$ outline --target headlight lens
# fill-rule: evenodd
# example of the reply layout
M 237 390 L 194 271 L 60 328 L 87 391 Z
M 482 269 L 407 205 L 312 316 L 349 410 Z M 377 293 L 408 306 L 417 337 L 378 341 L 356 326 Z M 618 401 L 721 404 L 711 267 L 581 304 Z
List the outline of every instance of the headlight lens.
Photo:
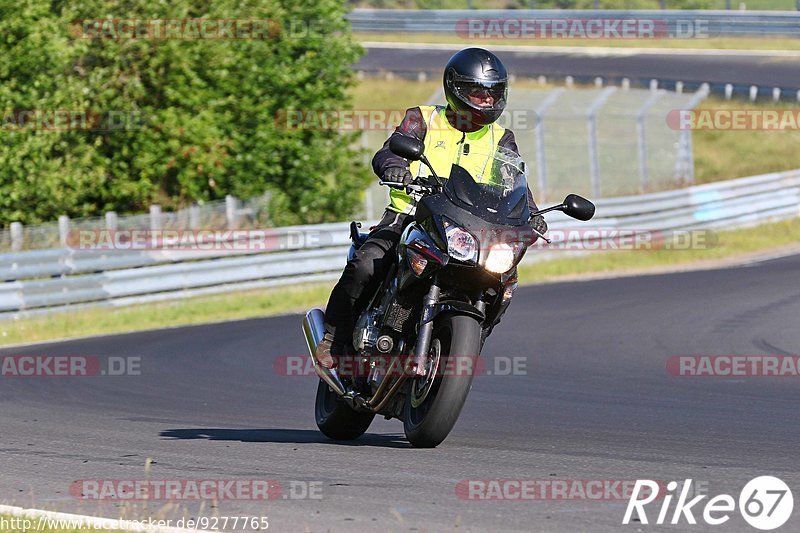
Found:
M 418 277 L 421 276 L 428 264 L 428 260 L 420 254 L 409 249 L 408 250 L 409 265 L 414 272 Z
M 507 272 L 513 267 L 517 257 L 525 245 L 521 243 L 506 244 L 508 243 L 501 243 L 492 245 L 486 257 L 484 266 L 488 271 L 499 274 Z
M 455 259 L 463 261 L 477 261 L 478 253 L 478 247 L 475 238 L 468 232 L 459 227 L 445 223 L 445 232 L 448 244 L 448 254 Z

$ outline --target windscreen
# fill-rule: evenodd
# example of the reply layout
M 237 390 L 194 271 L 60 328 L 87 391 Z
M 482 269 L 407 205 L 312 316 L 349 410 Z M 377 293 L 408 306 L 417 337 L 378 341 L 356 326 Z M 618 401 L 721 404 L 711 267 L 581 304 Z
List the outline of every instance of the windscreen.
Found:
M 527 193 L 526 166 L 518 154 L 499 146 L 492 154 L 471 153 L 469 158 L 460 158 L 459 164 L 453 165 L 450 176 L 445 185 L 445 192 L 452 201 L 476 215 L 485 217 L 487 213 L 503 218 L 519 219 L 525 212 Z

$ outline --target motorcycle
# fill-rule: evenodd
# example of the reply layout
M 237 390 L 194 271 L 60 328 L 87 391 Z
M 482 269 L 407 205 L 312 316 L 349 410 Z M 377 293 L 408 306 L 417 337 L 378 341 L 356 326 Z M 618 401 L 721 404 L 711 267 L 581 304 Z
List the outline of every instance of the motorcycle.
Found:
M 319 380 L 315 404 L 315 418 L 320 431 L 330 438 L 340 440 L 356 439 L 366 431 L 376 414 L 402 420 L 407 439 L 414 447 L 433 448 L 445 439 L 457 421 L 468 394 L 484 342 L 509 305 L 517 284 L 516 267 L 536 238 L 547 238 L 529 224 L 534 216 L 557 210 L 579 220 L 590 220 L 595 213 L 594 203 L 570 193 L 561 204 L 532 212 L 529 207 L 525 164 L 516 153 L 499 148 L 487 157 L 487 163 L 477 180 L 464 167 L 453 165 L 448 180 L 437 176 L 424 153 L 424 144 L 417 139 L 397 134 L 390 137 L 390 151 L 410 161 L 420 161 L 430 172 L 429 176 L 416 178 L 405 190 L 418 200 L 413 220 L 405 229 L 396 250 L 396 260 L 363 310 L 358 310 L 351 351 L 339 358 L 338 366 L 328 369 L 314 358 L 315 348 L 324 335 L 324 315 L 321 309 L 310 309 L 303 320 L 303 331 Z M 350 225 L 352 242 L 349 260 L 367 238 L 355 221 Z

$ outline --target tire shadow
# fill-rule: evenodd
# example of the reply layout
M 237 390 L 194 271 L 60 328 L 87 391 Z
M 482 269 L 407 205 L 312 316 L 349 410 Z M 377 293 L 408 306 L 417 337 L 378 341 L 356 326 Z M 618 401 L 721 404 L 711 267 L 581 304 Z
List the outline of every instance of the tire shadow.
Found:
M 265 429 L 194 428 L 162 430 L 159 435 L 164 439 L 175 440 L 183 440 L 202 439 L 218 441 L 230 441 L 272 443 L 307 444 L 317 443 L 350 446 L 367 446 L 397 448 L 413 448 L 403 435 L 397 434 L 382 434 L 366 433 L 357 439 L 348 441 L 330 439 L 317 430 L 271 428 Z

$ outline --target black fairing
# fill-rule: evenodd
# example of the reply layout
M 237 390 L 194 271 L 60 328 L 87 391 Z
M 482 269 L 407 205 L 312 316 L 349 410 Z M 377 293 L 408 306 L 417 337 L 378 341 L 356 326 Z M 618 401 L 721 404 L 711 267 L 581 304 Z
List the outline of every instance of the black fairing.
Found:
M 452 203 L 491 224 L 518 226 L 527 223 L 530 214 L 527 198 L 527 189 L 516 188 L 507 196 L 498 201 L 498 197 L 493 191 L 497 188 L 493 185 L 475 183 L 469 173 L 459 165 L 453 165 L 449 179 L 445 181 L 444 193 Z
M 401 291 L 413 283 L 418 279 L 428 277 L 434 272 L 448 264 L 449 260 L 446 251 L 442 251 L 441 246 L 435 242 L 430 231 L 426 231 L 421 224 L 413 223 L 405 229 L 398 247 L 398 268 L 399 287 Z M 412 272 L 407 263 L 407 251 L 409 247 L 428 259 L 428 266 L 419 277 Z
M 492 288 L 497 288 L 500 284 L 501 275 L 489 272 L 480 266 L 488 252 L 489 245 L 498 243 L 500 238 L 505 242 L 521 242 L 530 244 L 535 238 L 528 224 L 529 211 L 526 188 L 516 191 L 501 199 L 489 193 L 491 185 L 476 184 L 463 168 L 455 164 L 442 192 L 424 197 L 418 203 L 415 215 L 415 222 L 408 227 L 401 240 L 398 250 L 400 265 L 400 291 L 418 279 L 407 267 L 406 248 L 414 241 L 426 241 L 431 247 L 437 247 L 446 257 L 447 247 L 443 218 L 471 233 L 478 240 L 479 252 L 478 264 L 462 262 L 452 259 L 442 266 L 429 265 L 422 277 L 426 277 L 436 271 L 441 281 L 450 283 L 457 287 L 470 290 Z

